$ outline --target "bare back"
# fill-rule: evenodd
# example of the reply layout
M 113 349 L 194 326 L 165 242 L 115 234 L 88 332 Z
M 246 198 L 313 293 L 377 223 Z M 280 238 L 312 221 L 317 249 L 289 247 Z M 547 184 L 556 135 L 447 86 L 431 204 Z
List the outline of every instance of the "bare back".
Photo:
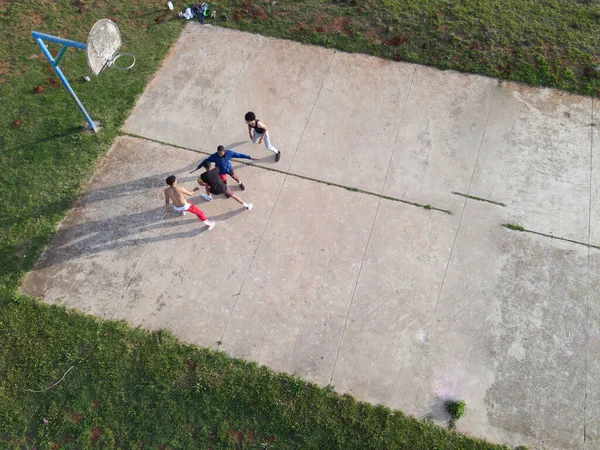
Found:
M 165 192 L 165 199 L 171 201 L 175 206 L 179 207 L 184 206 L 187 202 L 184 197 L 184 193 L 191 195 L 187 190 L 178 186 L 171 186 L 173 187 L 166 188 L 164 192 Z

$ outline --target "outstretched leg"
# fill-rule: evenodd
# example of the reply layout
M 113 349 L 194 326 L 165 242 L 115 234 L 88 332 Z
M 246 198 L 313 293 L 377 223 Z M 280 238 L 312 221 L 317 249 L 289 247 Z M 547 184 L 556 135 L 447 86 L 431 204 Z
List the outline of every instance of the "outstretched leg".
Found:
M 238 196 L 228 189 L 225 193 L 225 197 L 232 198 L 236 201 L 241 204 L 247 209 L 249 210 L 253 208 L 253 204 L 251 202 L 250 204 L 246 203 Z
M 189 202 L 190 204 L 188 211 L 194 214 L 207 226 L 209 230 L 213 229 L 215 225 L 215 222 L 213 222 L 209 221 L 201 210 L 194 205 Z
M 191 213 L 196 215 L 199 219 L 200 220 L 204 222 L 208 220 L 207 219 L 203 212 L 198 208 L 194 205 L 190 203 L 191 207 L 187 210 Z
M 266 148 L 270 151 L 276 154 L 278 154 L 280 153 L 278 149 L 277 149 L 272 145 L 270 141 L 269 133 L 268 130 L 265 134 L 264 139 L 263 141 Z
M 239 177 L 238 177 L 233 171 L 228 174 L 230 176 L 239 184 L 240 188 L 242 191 L 245 190 L 245 186 L 244 185 L 241 181 Z

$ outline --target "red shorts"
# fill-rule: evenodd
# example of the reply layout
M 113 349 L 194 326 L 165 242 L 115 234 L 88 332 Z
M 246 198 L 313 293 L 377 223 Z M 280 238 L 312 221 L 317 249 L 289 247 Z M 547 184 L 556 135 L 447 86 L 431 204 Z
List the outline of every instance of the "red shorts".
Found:
M 232 170 L 226 174 L 219 174 L 220 178 L 225 182 L 226 182 L 226 178 L 228 174 L 229 175 L 233 177 L 234 173 L 234 171 Z

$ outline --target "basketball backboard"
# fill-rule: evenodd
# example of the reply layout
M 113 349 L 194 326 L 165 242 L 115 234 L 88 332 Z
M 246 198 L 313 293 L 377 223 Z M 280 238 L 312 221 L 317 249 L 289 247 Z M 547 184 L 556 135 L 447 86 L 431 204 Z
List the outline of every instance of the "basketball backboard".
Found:
M 94 24 L 89 33 L 86 46 L 87 63 L 93 74 L 97 76 L 106 68 L 111 64 L 118 50 L 122 44 L 122 40 L 119 29 L 115 23 L 108 19 L 101 19 Z

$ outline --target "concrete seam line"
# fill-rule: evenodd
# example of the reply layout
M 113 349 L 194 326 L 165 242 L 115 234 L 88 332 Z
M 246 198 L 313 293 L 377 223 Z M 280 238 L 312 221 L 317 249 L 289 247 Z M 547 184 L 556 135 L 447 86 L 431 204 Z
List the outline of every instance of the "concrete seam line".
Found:
M 459 196 L 465 197 L 465 198 L 478 201 L 485 202 L 496 205 L 504 207 L 506 207 L 505 203 L 495 201 L 475 196 L 454 191 L 452 191 L 452 194 Z
M 130 287 L 133 281 L 136 276 L 141 265 L 150 247 L 154 243 L 154 239 L 161 230 L 166 218 L 168 214 L 165 213 L 158 226 L 152 236 L 149 242 L 147 243 L 143 253 L 139 260 L 125 289 L 122 295 L 111 316 L 110 315 L 110 320 L 114 320 L 113 319 Z M 139 304 L 139 300 L 135 305 Z
M 469 185 L 467 192 L 470 195 L 471 188 L 478 164 L 481 151 L 489 122 L 489 121 L 495 100 L 500 84 L 497 82 L 496 86 L 490 106 L 483 131 L 478 150 L 477 155 Z
M 584 242 L 578 241 L 571 239 L 553 235 L 545 233 L 527 229 L 521 226 L 508 223 L 501 224 L 503 227 L 513 231 L 525 232 L 526 233 L 534 234 L 545 237 L 562 241 L 584 246 L 590 248 L 600 249 L 600 246 L 586 243 Z
M 336 54 L 336 50 L 334 49 L 328 65 L 327 70 L 323 78 L 316 97 L 314 102 L 312 106 L 301 135 L 299 139 L 287 172 L 283 173 L 290 174 L 295 158 L 298 153 L 303 138 L 313 113 L 316 105 L 319 99 L 324 85 L 328 77 L 331 72 L 331 66 Z M 275 169 L 271 169 L 276 171 L 283 172 Z
M 462 225 L 462 222 L 467 205 L 468 198 L 465 199 L 454 239 L 452 245 L 442 280 L 440 286 L 432 318 L 432 322 L 434 321 L 437 314 L 437 310 L 438 308 L 450 263 L 451 262 L 457 239 Z M 499 84 L 497 82 L 492 100 L 480 142 L 478 151 L 471 179 L 469 184 L 468 193 L 470 193 L 471 188 L 477 166 L 489 120 L 494 103 Z
M 343 343 L 344 338 L 351 310 L 355 297 L 357 288 L 360 278 L 368 250 L 369 248 L 372 235 L 376 222 L 381 203 L 381 197 L 378 202 L 377 208 L 376 212 L 367 241 L 361 262 L 358 272 L 356 280 L 352 293 L 343 329 L 341 334 L 340 339 L 333 366 L 331 376 L 329 382 L 329 386 L 332 383 L 335 371 Z
M 588 398 L 588 386 L 589 364 L 589 346 L 590 324 L 590 290 L 591 250 L 588 245 L 587 262 L 587 278 L 586 301 L 585 309 L 586 319 L 585 342 L 585 372 L 583 399 L 583 449 L 586 449 L 587 420 L 588 408 L 587 410 Z M 594 119 L 594 110 L 595 98 L 591 99 L 591 114 L 590 139 L 590 167 L 589 186 L 590 192 L 588 208 L 588 236 L 587 238 L 588 244 L 591 244 L 591 225 L 592 203 L 593 175 L 593 157 L 594 133 L 593 129 Z
M 453 254 L 458 236 L 462 223 L 462 219 L 463 219 L 467 204 L 467 199 L 465 198 L 460 218 L 452 245 L 447 262 L 442 279 L 440 285 L 432 319 L 432 324 L 435 319 L 440 299 L 441 299 L 441 295 L 447 274 L 449 267 Z
M 351 297 L 343 329 L 341 334 L 339 343 L 335 358 L 329 383 L 331 385 L 334 377 L 337 364 L 343 343 L 348 322 L 355 297 L 357 288 L 366 256 L 368 251 L 372 235 L 376 222 L 386 184 L 389 176 L 392 161 L 403 119 L 415 76 L 417 66 L 415 66 L 412 74 L 408 92 L 406 96 L 401 116 L 399 121 L 395 139 L 392 145 L 392 149 L 388 163 L 388 166 L 381 191 L 378 195 L 379 199 L 375 216 L 369 235 L 366 246 Z
M 410 81 L 408 93 L 407 93 L 397 130 L 394 142 L 392 147 L 392 151 L 388 162 L 388 166 L 381 191 L 379 195 L 383 195 L 389 174 L 391 170 L 391 166 L 395 150 L 397 144 L 400 131 L 404 117 L 407 105 L 410 95 L 415 76 L 418 66 L 415 65 Z
M 218 343 L 218 346 L 222 345 L 225 334 L 238 301 L 249 272 L 250 268 L 251 267 L 267 229 L 274 211 L 277 205 L 280 196 L 290 171 L 286 172 L 276 169 L 270 169 L 252 164 L 243 163 L 243 164 L 258 167 L 280 173 L 284 175 L 284 178 L 270 214 L 262 233 L 255 251 L 244 276 L 240 289 L 229 316 L 221 337 Z M 330 61 L 328 70 L 324 78 L 308 118 L 299 140 L 291 162 L 290 163 L 290 168 L 292 167 L 293 161 L 302 140 L 302 138 L 305 132 L 319 97 L 326 78 L 332 63 L 335 50 Z
M 279 198 L 283 189 L 286 179 L 285 177 L 282 183 L 278 193 L 273 206 L 264 227 L 252 257 L 247 267 L 235 301 L 232 307 L 220 339 L 217 344 L 221 346 L 222 344 L 231 319 L 240 297 L 246 280 L 251 267 L 254 261 L 259 248 L 262 242 L 267 229 L 272 217 L 274 211 L 277 206 Z
M 430 205 L 431 204 L 424 204 L 382 194 L 353 187 L 339 184 L 285 171 L 242 161 L 236 160 L 236 163 L 257 168 L 268 171 L 279 173 L 287 176 L 291 176 L 302 179 L 340 188 L 351 191 L 374 196 L 412 206 L 444 213 L 450 215 L 454 214 L 450 210 Z M 149 141 L 172 147 L 205 155 L 210 155 L 210 153 L 172 144 L 122 131 L 121 130 L 120 135 L 132 137 Z
M 239 79 L 241 74 L 246 66 L 250 56 L 251 52 L 249 52 L 237 75 L 220 107 L 218 112 L 215 117 L 209 129 L 206 134 L 204 139 L 200 147 L 200 148 L 204 148 L 204 146 L 215 124 L 219 117 L 224 106 L 227 102 L 231 93 L 234 89 Z M 184 182 L 187 180 L 189 173 L 187 173 Z M 198 157 L 194 158 L 194 163 L 197 161 Z M 205 152 L 197 152 L 199 153 L 206 154 Z

